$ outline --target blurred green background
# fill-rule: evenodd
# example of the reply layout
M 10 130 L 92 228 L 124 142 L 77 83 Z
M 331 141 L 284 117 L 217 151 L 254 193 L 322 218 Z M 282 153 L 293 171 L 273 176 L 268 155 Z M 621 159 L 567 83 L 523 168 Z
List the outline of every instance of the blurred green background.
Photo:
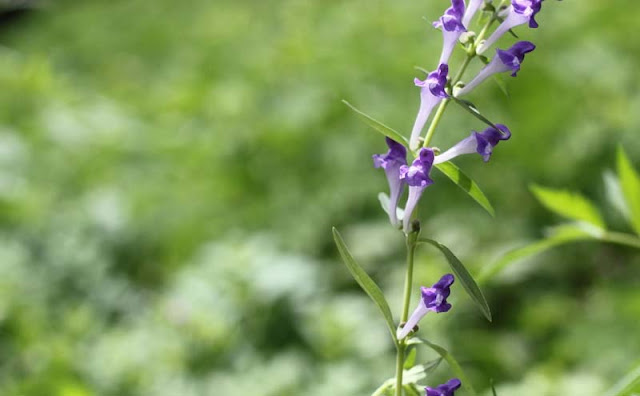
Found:
M 371 154 L 385 151 L 382 137 L 362 123 L 340 102 L 343 98 L 402 132 L 410 130 L 418 104 L 418 92 L 412 83 L 416 65 L 432 69 L 440 51 L 441 34 L 429 26 L 449 4 L 443 0 L 190 0 L 4 2 L 0 33 L 0 394 L 9 396 L 164 395 L 342 396 L 367 395 L 394 372 L 394 350 L 379 314 L 339 261 L 329 230 L 333 224 L 342 231 L 354 254 L 383 288 L 395 312 L 399 310 L 403 273 L 403 242 L 379 208 L 376 195 L 387 188 L 383 173 L 372 168 Z M 476 273 L 507 250 L 541 237 L 544 227 L 558 220 L 534 200 L 528 186 L 532 183 L 580 190 L 604 206 L 603 170 L 613 167 L 616 144 L 622 143 L 637 167 L 640 163 L 640 36 L 637 32 L 640 10 L 637 0 L 546 0 L 536 30 L 518 29 L 520 37 L 537 43 L 517 79 L 508 79 L 510 98 L 489 82 L 469 96 L 492 120 L 510 125 L 514 138 L 500 145 L 488 165 L 473 155 L 455 162 L 480 183 L 498 211 L 494 220 L 440 174 L 422 201 L 423 232 L 448 245 Z M 432 316 L 421 334 L 451 349 L 478 388 L 486 391 L 492 377 L 501 395 L 599 395 L 637 363 L 640 352 L 640 261 L 637 250 L 596 243 L 577 243 L 518 263 L 483 286 L 496 319 L 489 325 L 458 286 L 454 286 L 452 314 Z M 483 126 L 462 110 L 450 105 L 433 143 L 444 148 Z M 448 268 L 437 252 L 422 248 L 418 253 L 416 283 L 431 284 Z M 444 363 L 429 381 L 432 385 L 452 375 Z M 610 211 L 606 220 L 622 231 L 630 229 Z M 8 12 L 24 4 L 36 7 L 25 12 Z M 434 357 L 422 350 L 419 361 Z

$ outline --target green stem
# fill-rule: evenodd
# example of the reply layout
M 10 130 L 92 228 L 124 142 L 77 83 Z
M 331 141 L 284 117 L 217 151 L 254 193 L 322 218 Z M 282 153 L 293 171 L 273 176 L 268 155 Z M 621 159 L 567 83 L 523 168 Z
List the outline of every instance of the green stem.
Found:
M 414 258 L 416 246 L 416 242 L 418 235 L 415 231 L 406 236 L 408 237 L 406 241 L 407 251 L 407 265 L 404 288 L 402 314 L 401 313 L 400 324 L 405 323 L 408 319 L 410 305 L 411 299 Z M 395 396 L 402 396 L 403 392 L 402 384 L 403 380 L 403 374 L 406 345 L 405 340 L 398 340 L 396 362 L 396 377 Z

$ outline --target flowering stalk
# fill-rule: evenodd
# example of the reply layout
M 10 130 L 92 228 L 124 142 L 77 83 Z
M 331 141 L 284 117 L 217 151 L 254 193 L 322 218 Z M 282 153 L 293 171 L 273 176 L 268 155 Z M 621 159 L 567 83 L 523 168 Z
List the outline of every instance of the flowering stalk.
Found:
M 464 0 L 451 0 L 451 6 L 433 25 L 443 32 L 443 46 L 437 68 L 428 74 L 424 80 L 415 79 L 414 84 L 420 88 L 420 106 L 408 141 L 400 134 L 387 127 L 377 128 L 387 135 L 386 143 L 389 149 L 386 153 L 373 155 L 374 167 L 384 169 L 389 187 L 389 204 L 383 203 L 392 225 L 403 230 L 406 238 L 406 269 L 400 323 L 397 329 L 390 309 L 380 290 L 362 269 L 358 268 L 339 235 L 334 234 L 341 254 L 355 278 L 379 307 L 385 318 L 397 348 L 395 382 L 395 396 L 403 396 L 403 372 L 408 342 L 418 323 L 429 312 L 442 313 L 447 312 L 453 307 L 447 302 L 455 277 L 451 274 L 445 274 L 431 287 L 421 287 L 421 298 L 413 312 L 409 315 L 413 285 L 414 258 L 420 230 L 420 222 L 413 219 L 420 200 L 427 188 L 434 183 L 430 175 L 433 166 L 452 160 L 461 155 L 477 153 L 486 161 L 490 159 L 496 146 L 511 137 L 511 131 L 504 124 L 494 124 L 483 116 L 469 103 L 456 97 L 468 93 L 493 74 L 510 71 L 514 77 L 520 69 L 524 56 L 536 47 L 532 42 L 520 41 L 507 50 L 498 49 L 494 58 L 461 90 L 459 84 L 472 60 L 481 52 L 480 44 L 487 48 L 512 27 L 528 22 L 531 27 L 538 27 L 534 17 L 540 9 L 542 0 L 510 0 L 510 5 L 506 7 L 508 0 L 502 0 L 496 10 L 507 10 L 506 18 L 485 43 L 483 39 L 494 22 L 499 19 L 495 8 L 492 16 L 484 25 L 477 36 L 469 35 L 469 41 L 465 48 L 467 55 L 454 77 L 449 79 L 449 59 L 462 34 L 485 0 L 470 0 L 467 8 Z M 453 99 L 490 126 L 481 132 L 474 131 L 451 148 L 441 153 L 429 146 L 448 103 Z M 492 317 L 486 301 L 474 280 L 450 250 L 436 241 L 425 238 L 419 241 L 429 243 L 442 251 L 459 278 L 464 288 L 490 321 Z M 425 388 L 425 396 L 452 396 L 463 385 L 459 379 L 454 378 L 443 384 Z M 402 219 L 398 218 L 399 206 L 406 184 L 408 191 Z M 437 107 L 436 112 L 430 124 L 421 147 L 420 143 L 422 131 L 432 112 Z M 407 159 L 407 149 L 405 143 L 415 158 L 409 163 Z M 460 373 L 466 387 L 472 390 L 464 375 Z M 437 350 L 438 346 L 422 340 L 426 344 Z M 385 391 L 391 385 L 383 386 L 379 391 Z

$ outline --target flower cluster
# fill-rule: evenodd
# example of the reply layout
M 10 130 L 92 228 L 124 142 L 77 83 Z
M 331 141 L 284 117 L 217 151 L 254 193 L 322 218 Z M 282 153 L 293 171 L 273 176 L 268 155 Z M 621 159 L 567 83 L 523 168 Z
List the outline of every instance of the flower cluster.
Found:
M 420 88 L 420 106 L 412 129 L 408 147 L 415 158 L 409 166 L 406 158 L 407 150 L 402 144 L 387 138 L 388 153 L 374 156 L 375 166 L 384 168 L 390 188 L 389 217 L 393 226 L 399 227 L 401 220 L 405 233 L 409 233 L 413 213 L 425 189 L 433 183 L 430 173 L 432 166 L 451 160 L 460 155 L 474 153 L 480 154 L 485 162 L 489 160 L 494 148 L 500 141 L 509 139 L 512 133 L 505 125 L 499 124 L 492 125 L 482 132 L 472 131 L 472 134 L 438 156 L 432 148 L 421 146 L 421 134 L 434 108 L 444 100 L 450 100 L 449 61 L 450 55 L 463 32 L 467 31 L 467 27 L 485 0 L 470 0 L 468 7 L 463 0 L 451 0 L 451 7 L 432 25 L 443 32 L 443 47 L 437 68 L 428 74 L 425 80 L 415 79 L 414 84 Z M 496 49 L 496 55 L 469 83 L 453 92 L 456 98 L 469 93 L 489 77 L 497 73 L 509 72 L 515 77 L 520 70 L 526 54 L 537 48 L 530 41 L 519 41 L 507 49 Z M 485 42 L 471 43 L 471 56 L 480 53 L 491 46 L 506 32 L 516 26 L 527 23 L 532 27 L 538 27 L 535 17 L 541 8 L 542 0 L 511 0 L 511 4 L 505 10 L 505 18 L 492 35 Z M 402 220 L 398 218 L 398 206 L 406 183 L 408 187 L 408 195 Z

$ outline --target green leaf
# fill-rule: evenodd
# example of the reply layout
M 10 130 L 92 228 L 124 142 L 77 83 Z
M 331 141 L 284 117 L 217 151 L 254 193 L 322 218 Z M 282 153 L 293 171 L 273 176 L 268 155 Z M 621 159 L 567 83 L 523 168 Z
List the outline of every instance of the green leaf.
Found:
M 464 372 L 460 365 L 455 359 L 446 349 L 431 342 L 425 339 L 414 337 L 409 340 L 408 343 L 409 345 L 414 344 L 421 344 L 425 345 L 429 347 L 438 353 L 448 364 L 454 373 L 462 382 L 462 386 L 466 389 L 468 393 L 474 396 L 477 394 L 471 383 L 469 379 Z
M 345 100 L 341 101 L 350 108 L 367 124 L 374 129 L 397 142 L 401 143 L 408 147 L 409 143 L 408 143 L 407 139 L 398 132 L 373 118 L 355 107 Z
M 495 216 L 495 212 L 491 204 L 476 182 L 464 173 L 454 164 L 450 162 L 443 162 L 434 166 L 464 191 L 473 199 L 492 216 Z
M 476 304 L 488 321 L 492 320 L 490 309 L 486 300 L 486 299 L 472 276 L 462 263 L 447 247 L 434 240 L 420 237 L 419 242 L 427 243 L 437 248 L 442 252 L 453 271 L 467 293 Z
M 408 385 L 419 381 L 425 378 L 439 366 L 443 359 L 442 358 L 438 358 L 421 365 L 417 365 L 403 372 L 403 385 Z M 395 382 L 395 379 L 392 380 Z
M 617 170 L 626 204 L 629 209 L 630 215 L 630 219 L 629 220 L 635 232 L 640 235 L 640 177 L 634 168 L 622 147 L 619 147 L 617 154 Z
M 592 239 L 595 237 L 583 229 L 571 224 L 555 228 L 553 234 L 547 238 L 530 244 L 523 247 L 514 249 L 504 254 L 501 258 L 490 265 L 484 267 L 478 278 L 479 283 L 483 283 L 501 271 L 509 265 L 527 257 L 542 253 L 547 250 L 556 246 L 575 241 Z
M 369 296 L 380 310 L 385 319 L 393 340 L 397 343 L 395 326 L 389 306 L 381 290 L 354 259 L 348 249 L 342 237 L 336 228 L 333 226 L 333 237 L 342 258 L 349 271 L 353 277 L 360 286 Z
M 640 366 L 638 366 L 620 380 L 611 388 L 606 392 L 605 396 L 627 396 L 633 391 L 638 391 L 640 387 Z
M 544 206 L 549 210 L 569 219 L 587 222 L 599 228 L 605 228 L 605 224 L 599 211 L 588 199 L 577 193 L 573 193 L 565 190 L 558 190 L 532 185 L 531 189 L 533 193 L 540 202 Z
M 408 396 L 421 396 L 421 393 L 415 388 L 417 387 L 412 384 L 413 385 L 404 385 L 403 388 Z
M 606 170 L 603 174 L 603 178 L 606 198 L 608 202 L 616 211 L 623 218 L 630 221 L 631 217 L 631 213 L 625 199 L 620 181 L 616 175 L 611 170 Z
M 493 128 L 498 129 L 495 124 L 482 115 L 475 105 L 472 102 L 465 100 L 452 96 L 451 98 L 460 106 L 466 110 L 470 113 L 475 117 Z
M 411 348 L 408 352 L 408 353 L 405 359 L 404 366 L 403 364 L 404 369 L 409 369 L 414 366 L 416 358 L 417 352 L 416 348 Z

